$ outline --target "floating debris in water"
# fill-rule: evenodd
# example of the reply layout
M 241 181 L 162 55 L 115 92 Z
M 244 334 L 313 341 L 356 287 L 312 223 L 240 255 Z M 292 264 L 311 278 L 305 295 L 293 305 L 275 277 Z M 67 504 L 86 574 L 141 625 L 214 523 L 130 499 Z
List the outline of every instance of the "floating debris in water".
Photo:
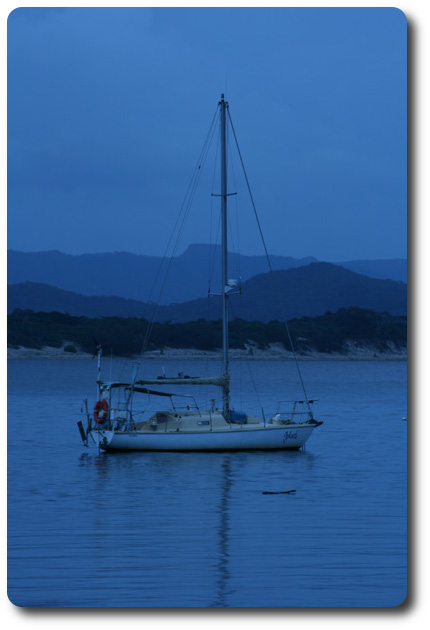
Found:
M 265 495 L 284 494 L 291 494 L 296 492 L 296 490 L 294 488 L 293 490 L 283 491 L 274 492 L 270 491 L 264 491 L 261 493 Z

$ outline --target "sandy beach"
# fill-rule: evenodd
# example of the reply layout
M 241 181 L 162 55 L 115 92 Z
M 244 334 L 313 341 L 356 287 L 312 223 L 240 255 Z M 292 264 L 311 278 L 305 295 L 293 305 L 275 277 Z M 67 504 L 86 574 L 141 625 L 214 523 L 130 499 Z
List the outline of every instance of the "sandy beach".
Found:
M 307 353 L 296 353 L 296 357 L 302 361 L 329 360 L 341 361 L 360 360 L 378 360 L 403 361 L 407 360 L 407 350 L 404 348 L 400 350 L 390 345 L 388 351 L 382 352 L 374 347 L 360 347 L 350 342 L 343 353 L 322 353 L 314 351 Z M 39 350 L 21 347 L 7 349 L 7 359 L 60 359 L 64 360 L 91 359 L 93 355 L 81 351 L 73 352 L 65 352 L 64 346 L 60 348 L 46 347 Z M 163 349 L 144 352 L 143 358 L 157 360 L 173 360 L 177 361 L 184 360 L 221 360 L 221 351 L 205 351 L 193 349 L 185 349 L 165 348 Z M 281 360 L 285 361 L 294 360 L 294 354 L 284 349 L 282 344 L 271 344 L 269 348 L 261 349 L 251 346 L 244 349 L 231 349 L 229 355 L 231 360 Z M 106 349 L 105 356 L 111 355 Z M 139 358 L 137 355 L 129 358 Z

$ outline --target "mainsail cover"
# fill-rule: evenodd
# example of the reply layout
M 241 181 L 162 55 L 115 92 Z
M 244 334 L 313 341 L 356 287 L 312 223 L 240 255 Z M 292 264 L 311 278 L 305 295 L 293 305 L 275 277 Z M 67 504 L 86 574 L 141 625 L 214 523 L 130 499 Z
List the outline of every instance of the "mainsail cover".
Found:
M 161 386 L 166 385 L 209 385 L 227 388 L 229 387 L 230 378 L 228 374 L 215 377 L 188 377 L 170 378 L 148 379 L 143 379 L 132 383 L 116 382 L 104 383 L 101 381 L 97 381 L 102 390 L 125 387 L 142 391 L 142 390 L 146 388 L 138 386 L 153 385 L 157 385 Z M 157 392 L 149 392 L 152 393 L 159 393 Z

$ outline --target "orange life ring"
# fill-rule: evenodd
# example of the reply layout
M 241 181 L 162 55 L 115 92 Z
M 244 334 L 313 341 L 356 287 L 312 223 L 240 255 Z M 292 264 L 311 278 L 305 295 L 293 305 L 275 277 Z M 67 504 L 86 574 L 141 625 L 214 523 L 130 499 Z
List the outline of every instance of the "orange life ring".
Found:
M 97 401 L 94 408 L 94 419 L 97 424 L 102 424 L 106 421 L 108 413 L 108 402 L 104 399 L 102 399 Z

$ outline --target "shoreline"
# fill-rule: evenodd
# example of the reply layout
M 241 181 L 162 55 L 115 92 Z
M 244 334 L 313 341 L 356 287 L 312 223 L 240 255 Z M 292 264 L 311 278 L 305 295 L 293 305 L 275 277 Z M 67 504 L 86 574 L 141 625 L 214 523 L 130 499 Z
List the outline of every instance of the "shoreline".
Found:
M 281 344 L 273 344 L 268 348 L 262 350 L 255 347 L 249 347 L 244 350 L 240 349 L 231 349 L 228 354 L 231 361 L 239 360 L 258 361 L 268 360 L 273 361 L 292 361 L 296 359 L 300 361 L 407 361 L 407 352 L 406 348 L 400 350 L 392 347 L 385 353 L 371 347 L 360 347 L 355 344 L 350 343 L 344 352 L 322 353 L 314 351 L 306 353 L 293 353 L 284 349 Z M 161 350 L 146 351 L 143 356 L 137 355 L 126 357 L 113 357 L 117 359 L 127 359 L 134 360 L 138 359 L 149 360 L 178 361 L 182 360 L 189 361 L 222 360 L 222 351 L 207 351 L 192 349 L 181 349 L 165 348 Z M 60 348 L 45 347 L 40 350 L 22 347 L 7 349 L 7 359 L 15 360 L 38 359 L 48 360 L 52 359 L 59 360 L 93 359 L 93 354 L 82 352 L 65 352 L 64 346 Z M 110 357 L 107 352 L 104 357 Z

